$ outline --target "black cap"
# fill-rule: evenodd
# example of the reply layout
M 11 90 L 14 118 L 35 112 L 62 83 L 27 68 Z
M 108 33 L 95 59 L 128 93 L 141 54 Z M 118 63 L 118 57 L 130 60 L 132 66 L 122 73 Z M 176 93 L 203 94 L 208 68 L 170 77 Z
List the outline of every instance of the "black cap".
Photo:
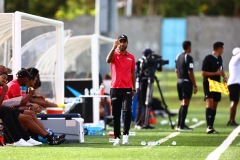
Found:
M 22 69 L 18 71 L 16 75 L 17 78 L 23 78 L 27 77 L 30 78 L 31 76 L 27 70 L 26 69 Z
M 128 37 L 125 35 L 120 35 L 118 38 L 119 42 L 120 40 L 124 40 L 128 42 Z
M 143 52 L 144 56 L 147 56 L 155 52 L 153 51 L 149 48 L 146 48 Z

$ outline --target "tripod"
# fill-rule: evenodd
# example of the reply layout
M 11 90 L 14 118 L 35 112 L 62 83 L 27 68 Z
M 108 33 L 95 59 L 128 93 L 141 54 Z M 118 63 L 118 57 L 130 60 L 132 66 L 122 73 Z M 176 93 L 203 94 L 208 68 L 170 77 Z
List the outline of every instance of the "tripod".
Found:
M 174 126 L 171 119 L 170 114 L 168 111 L 168 107 L 163 96 L 162 91 L 160 87 L 159 81 L 157 77 L 156 76 L 154 77 L 157 84 L 158 89 L 161 97 L 161 99 L 166 111 L 167 111 L 168 116 L 170 124 L 172 129 L 174 129 Z
M 149 77 L 148 76 L 147 81 L 146 98 L 144 103 L 146 108 L 145 109 L 144 122 L 144 126 L 150 125 L 148 123 L 149 118 L 149 114 L 152 100 L 153 88 L 154 79 L 155 80 L 157 84 L 157 85 L 160 95 L 161 99 L 166 111 L 168 107 L 163 96 L 162 91 L 160 87 L 159 81 L 155 75 L 154 74 L 154 78 L 153 77 Z M 141 92 L 143 92 L 145 91 L 144 87 L 146 87 L 144 82 L 140 80 L 139 90 L 140 94 L 139 95 L 140 103 L 139 105 L 143 106 L 143 98 Z M 167 112 L 170 124 L 171 124 L 171 128 L 174 129 L 174 126 L 170 117 L 170 113 L 168 112 Z

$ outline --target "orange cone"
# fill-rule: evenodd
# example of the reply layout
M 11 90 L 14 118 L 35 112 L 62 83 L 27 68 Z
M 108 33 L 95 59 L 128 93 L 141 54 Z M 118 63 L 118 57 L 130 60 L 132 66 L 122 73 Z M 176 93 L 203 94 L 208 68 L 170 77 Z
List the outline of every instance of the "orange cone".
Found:
M 149 124 L 156 124 L 157 121 L 155 116 L 154 115 L 153 111 L 150 111 L 149 114 Z
M 5 145 L 4 138 L 5 137 L 0 137 L 0 146 L 4 146 Z

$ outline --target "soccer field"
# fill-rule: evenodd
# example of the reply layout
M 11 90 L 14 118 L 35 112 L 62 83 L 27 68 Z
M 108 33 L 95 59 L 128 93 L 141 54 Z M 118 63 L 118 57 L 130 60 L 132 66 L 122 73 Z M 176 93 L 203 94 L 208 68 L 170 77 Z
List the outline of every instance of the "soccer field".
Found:
M 65 160 L 86 159 L 113 159 L 146 160 L 150 159 L 173 160 L 202 160 L 207 158 L 212 155 L 209 159 L 217 159 L 224 160 L 228 159 L 235 160 L 239 159 L 240 155 L 240 139 L 238 135 L 240 128 L 226 126 L 229 116 L 229 101 L 228 96 L 224 95 L 222 96 L 222 100 L 219 105 L 215 122 L 215 129 L 221 133 L 217 134 L 206 134 L 205 111 L 205 104 L 203 100 L 202 85 L 201 77 L 199 73 L 195 74 L 198 82 L 199 92 L 193 96 L 189 109 L 186 125 L 195 127 L 193 131 L 178 132 L 172 129 L 169 124 L 163 123 L 168 120 L 168 117 L 157 117 L 156 129 L 150 130 L 140 130 L 134 129 L 134 124 L 132 125 L 131 132 L 135 132 L 137 135 L 129 137 L 130 142 L 129 146 L 122 146 L 116 147 L 109 143 L 109 139 L 108 132 L 114 130 L 110 127 L 106 130 L 104 136 L 85 136 L 85 143 L 67 143 L 57 146 L 50 146 L 46 144 L 38 147 L 0 147 L 0 160 L 10 160 L 14 159 L 31 160 L 52 160 L 61 159 Z M 177 110 L 179 106 L 179 103 L 176 92 L 176 77 L 174 73 L 158 73 L 158 77 L 162 88 L 167 105 L 172 110 Z M 150 142 L 160 142 L 160 144 L 155 146 L 141 145 L 141 141 Z M 155 87 L 154 96 L 158 97 L 159 96 L 156 88 Z M 240 122 L 240 116 L 237 114 L 236 122 Z M 171 117 L 173 122 L 176 122 L 177 116 Z M 171 145 L 174 140 L 177 145 Z M 230 133 L 234 130 L 234 135 Z

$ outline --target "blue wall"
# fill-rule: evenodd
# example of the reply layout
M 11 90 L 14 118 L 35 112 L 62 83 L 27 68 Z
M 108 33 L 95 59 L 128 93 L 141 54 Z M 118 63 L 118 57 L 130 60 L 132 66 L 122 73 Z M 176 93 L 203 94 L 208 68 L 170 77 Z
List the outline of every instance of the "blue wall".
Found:
M 162 29 L 162 33 L 161 42 L 162 49 L 161 51 L 163 59 L 168 60 L 169 60 L 169 64 L 164 68 L 173 69 L 175 68 L 175 59 L 178 53 L 179 54 L 182 50 L 182 43 L 185 39 L 186 41 L 186 32 L 187 28 L 186 19 L 180 18 L 165 18 L 164 20 L 163 18 Z

